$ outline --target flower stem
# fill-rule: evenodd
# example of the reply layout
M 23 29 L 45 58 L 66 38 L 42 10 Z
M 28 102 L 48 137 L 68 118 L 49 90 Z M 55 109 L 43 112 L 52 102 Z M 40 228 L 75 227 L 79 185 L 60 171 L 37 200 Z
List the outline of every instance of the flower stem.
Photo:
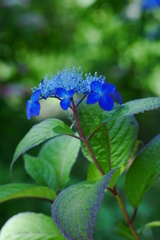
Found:
M 106 175 L 105 174 L 102 168 L 98 162 L 98 161 L 95 156 L 90 146 L 88 141 L 85 136 L 82 129 L 78 118 L 77 111 L 76 107 L 73 100 L 72 101 L 72 108 L 75 119 L 77 126 L 78 129 L 81 137 L 85 145 L 88 150 L 88 151 L 94 162 L 96 166 L 102 175 Z
M 139 207 L 135 208 L 131 219 L 131 223 L 133 223 L 137 213 L 138 208 Z
M 136 240 L 140 240 L 140 238 L 137 232 L 136 231 L 136 230 L 132 224 L 132 221 L 130 219 L 126 210 L 123 202 L 119 193 L 117 191 L 117 195 L 115 196 L 119 205 L 120 208 L 122 212 L 127 224 Z
M 87 139 L 84 134 L 82 129 L 78 118 L 76 106 L 75 105 L 73 99 L 72 100 L 72 108 L 75 119 L 77 126 L 78 129 L 81 137 L 81 139 L 84 143 L 97 168 L 103 176 L 105 173 L 102 168 L 98 162 L 98 161 L 95 156 L 89 144 L 88 140 L 92 137 L 95 132 Z M 113 190 L 109 188 L 107 188 L 111 193 L 113 195 L 116 197 L 118 203 L 121 210 L 123 214 L 127 224 L 136 240 L 140 240 L 140 238 L 135 229 L 133 225 L 132 226 L 132 222 L 129 217 L 119 193 L 118 192 L 118 188 L 117 190 L 116 185 Z M 107 139 L 109 143 L 109 141 L 108 136 L 107 134 Z M 110 153 L 110 147 L 109 149 L 109 155 Z M 109 156 L 109 162 L 110 160 L 110 154 Z M 110 164 L 110 170 L 111 168 L 111 162 Z M 107 133 L 108 135 L 108 132 Z

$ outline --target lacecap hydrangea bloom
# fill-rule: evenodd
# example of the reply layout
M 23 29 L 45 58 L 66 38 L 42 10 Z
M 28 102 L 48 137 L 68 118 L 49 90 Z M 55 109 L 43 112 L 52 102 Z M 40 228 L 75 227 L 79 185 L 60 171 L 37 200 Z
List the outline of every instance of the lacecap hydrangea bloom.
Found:
M 122 99 L 119 93 L 116 89 L 114 85 L 106 82 L 105 77 L 101 75 L 99 77 L 96 72 L 92 77 L 91 73 L 85 74 L 85 78 L 83 78 L 82 68 L 80 67 L 76 70 L 74 66 L 68 69 L 66 67 L 62 72 L 58 71 L 55 76 L 51 75 L 46 75 L 42 80 L 39 86 L 32 89 L 33 93 L 30 100 L 27 101 L 26 106 L 26 110 L 27 118 L 29 119 L 33 116 L 38 116 L 40 112 L 40 105 L 39 100 L 44 99 L 46 100 L 49 97 L 54 97 L 60 99 L 60 105 L 63 110 L 67 110 L 68 108 L 72 108 L 72 101 L 75 94 L 83 97 L 87 96 L 87 104 L 94 104 L 98 101 L 99 105 L 103 110 L 108 111 L 112 110 L 114 106 L 114 101 L 113 97 L 122 105 Z

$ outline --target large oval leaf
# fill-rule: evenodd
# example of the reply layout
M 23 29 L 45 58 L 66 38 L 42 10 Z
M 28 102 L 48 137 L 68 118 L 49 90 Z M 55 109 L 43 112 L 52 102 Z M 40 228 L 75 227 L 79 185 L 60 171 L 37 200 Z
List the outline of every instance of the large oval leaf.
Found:
M 119 176 L 119 170 L 112 170 L 106 175 L 101 178 L 97 183 L 89 182 L 83 182 L 69 187 L 61 192 L 56 199 L 52 206 L 52 217 L 57 226 L 68 240 L 72 240 L 87 239 L 93 240 L 93 229 L 98 210 L 102 201 L 103 197 L 105 193 L 105 190 L 110 182 L 111 178 L 115 175 Z
M 47 119 L 36 125 L 31 128 L 31 129 L 25 136 L 21 141 L 17 147 L 15 151 L 11 165 L 11 168 L 18 157 L 25 152 L 31 148 L 43 142 L 60 134 L 66 134 L 71 135 L 73 134 L 70 128 L 63 122 L 57 119 Z
M 43 145 L 42 149 L 41 149 L 39 154 L 39 158 L 43 159 L 48 163 L 53 166 L 54 169 L 56 173 L 58 184 L 58 189 L 63 189 L 65 185 L 68 181 L 69 179 L 69 175 L 72 167 L 77 158 L 80 147 L 80 141 L 74 138 L 73 138 L 66 136 L 59 136 L 53 139 L 52 139 Z
M 92 127 L 93 128 L 97 125 L 101 124 L 105 122 L 108 122 L 112 120 L 118 119 L 121 117 L 129 116 L 147 111 L 159 108 L 160 106 L 160 97 L 151 97 L 149 98 L 139 99 L 130 101 L 124 104 L 116 106 L 113 110 L 109 112 L 103 111 L 95 120 Z
M 125 192 L 127 197 L 131 204 L 134 208 L 137 208 L 141 202 L 145 193 L 153 184 L 157 178 L 158 175 L 160 171 L 160 135 L 158 135 L 147 144 L 140 152 L 129 169 L 126 176 L 125 185 Z
M 25 154 L 24 157 L 25 164 L 25 168 L 28 173 L 35 181 L 41 185 L 50 187 L 51 188 L 55 190 L 59 189 L 58 188 L 58 186 L 57 177 L 54 168 L 50 163 L 42 159 L 35 157 L 33 157 L 27 154 Z
M 106 125 L 99 129 L 89 141 L 90 146 L 91 146 L 94 153 L 105 173 L 109 172 L 109 159 L 110 157 L 111 166 L 112 170 L 114 168 L 121 167 L 130 157 L 136 145 L 138 132 L 138 125 L 134 117 L 130 116 L 131 117 L 123 117 L 113 121 L 108 122 Z M 97 115 L 103 112 L 97 104 L 92 105 L 88 105 L 84 102 L 79 106 L 78 113 L 82 128 L 86 136 L 89 136 L 91 127 L 93 122 Z M 89 169 L 88 178 L 90 180 L 98 180 L 101 176 L 95 166 L 91 164 Z M 92 159 L 83 143 L 82 144 L 82 151 L 85 156 L 88 160 L 92 161 Z
M 50 189 L 47 187 L 38 186 L 31 184 L 10 184 L 6 185 L 0 186 L 0 203 L 3 202 L 14 199 L 19 198 L 38 198 L 50 201 L 51 202 L 53 202 L 55 200 L 56 196 L 56 194 L 54 190 Z
M 41 214 L 26 212 L 28 213 L 21 213 L 16 215 L 9 219 L 6 223 L 2 228 L 0 234 L 0 240 L 15 240 L 44 240 L 64 240 L 65 238 L 63 237 L 58 229 L 54 223 L 51 217 Z

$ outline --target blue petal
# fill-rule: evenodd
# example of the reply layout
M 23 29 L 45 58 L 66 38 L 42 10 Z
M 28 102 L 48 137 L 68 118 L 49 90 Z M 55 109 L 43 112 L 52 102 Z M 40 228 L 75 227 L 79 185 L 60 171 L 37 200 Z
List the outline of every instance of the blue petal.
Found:
M 116 89 L 114 85 L 113 84 L 105 83 L 102 85 L 102 92 L 105 93 L 111 94 L 114 93 L 115 89 Z
M 90 86 L 92 91 L 98 93 L 100 93 L 102 91 L 102 87 L 101 83 L 97 81 L 93 81 Z
M 31 104 L 30 111 L 31 116 L 38 116 L 40 112 L 40 104 L 37 100 L 36 102 L 34 102 Z
M 32 94 L 31 99 L 31 101 L 34 102 L 39 100 L 41 94 L 41 90 L 37 90 Z
M 66 96 L 69 98 L 73 97 L 74 93 L 74 90 L 68 90 Z
M 87 100 L 87 104 L 95 104 L 98 100 L 100 98 L 100 94 L 98 93 L 92 92 L 90 93 L 89 94 Z
M 58 97 L 63 99 L 63 97 L 64 99 L 67 94 L 66 90 L 62 88 L 58 88 L 57 87 L 56 94 Z
M 61 100 L 60 105 L 63 110 L 66 110 L 70 107 L 71 101 L 69 98 L 65 98 Z
M 31 100 L 28 100 L 26 103 L 26 111 L 27 119 L 30 120 L 31 116 L 30 112 L 30 108 L 32 103 Z
M 116 91 L 112 94 L 117 101 L 121 104 L 123 103 L 122 100 L 122 99 L 119 92 L 116 90 L 114 90 Z
M 99 105 L 103 110 L 108 111 L 112 110 L 114 105 L 114 100 L 113 99 L 110 95 L 106 94 L 102 95 L 101 95 L 99 99 Z

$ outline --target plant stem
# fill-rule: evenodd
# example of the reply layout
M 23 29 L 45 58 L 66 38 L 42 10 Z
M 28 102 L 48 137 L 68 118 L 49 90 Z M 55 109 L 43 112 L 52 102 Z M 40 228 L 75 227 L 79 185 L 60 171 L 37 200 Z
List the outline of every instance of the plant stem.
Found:
M 85 136 L 81 127 L 78 117 L 76 107 L 72 98 L 72 106 L 73 104 L 72 108 L 75 119 L 77 126 L 78 129 L 81 137 L 85 145 L 88 150 L 88 151 L 94 162 L 96 166 L 102 175 L 106 175 L 105 174 L 102 168 L 98 162 L 98 161 L 95 156 L 90 146 L 88 141 Z
M 122 212 L 127 224 L 136 240 L 140 240 L 140 238 L 136 231 L 136 230 L 132 224 L 132 221 L 130 219 L 126 210 L 123 202 L 120 195 L 119 194 L 118 192 L 116 196 L 115 196 L 119 205 L 120 208 Z
M 103 123 L 103 124 L 98 127 L 98 128 L 93 131 L 87 139 L 88 140 L 90 140 L 95 133 L 103 126 L 107 123 Z
M 131 219 L 131 223 L 133 223 L 137 213 L 138 208 L 139 207 L 135 208 Z
M 76 109 L 80 104 L 83 100 L 84 100 L 87 95 L 86 95 L 82 98 L 81 99 L 76 106 Z
M 95 132 L 92 132 L 94 133 L 90 135 L 88 139 L 85 136 L 82 129 L 78 118 L 76 106 L 75 105 L 73 99 L 72 100 L 72 108 L 75 119 L 77 126 L 78 129 L 81 137 L 81 139 L 84 143 L 97 168 L 103 176 L 105 173 L 98 162 L 98 161 L 95 156 L 89 144 L 88 140 L 92 137 Z M 119 193 L 118 192 L 118 188 L 117 190 L 116 185 L 113 190 L 109 188 L 107 188 L 111 193 L 111 194 L 115 196 L 122 212 L 126 221 L 127 224 L 136 240 L 140 240 L 140 238 L 135 229 L 133 225 L 132 224 L 132 219 L 131 221 L 126 210 L 123 202 L 121 198 Z M 109 161 L 110 169 L 111 171 L 110 153 L 110 149 L 108 135 L 108 131 L 107 133 L 108 151 L 109 157 Z M 97 131 L 100 127 L 96 130 Z

